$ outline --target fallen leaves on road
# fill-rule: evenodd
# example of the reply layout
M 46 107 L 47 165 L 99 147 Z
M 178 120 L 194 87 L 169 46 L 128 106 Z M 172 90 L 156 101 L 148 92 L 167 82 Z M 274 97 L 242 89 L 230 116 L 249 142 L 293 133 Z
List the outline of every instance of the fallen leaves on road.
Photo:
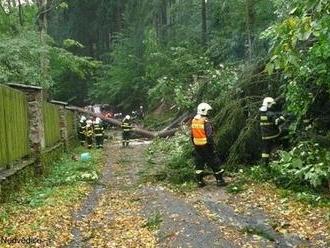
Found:
M 126 192 L 123 192 L 115 190 L 111 190 L 105 194 L 100 201 L 95 211 L 84 221 L 86 225 L 81 225 L 81 230 L 85 238 L 89 240 L 89 244 L 93 247 L 155 247 L 156 241 L 152 232 L 148 230 L 145 226 L 146 221 L 139 214 L 139 201 L 132 201 L 132 196 Z
M 298 233 L 301 239 L 309 240 L 314 244 L 318 245 L 318 247 L 327 247 L 330 242 L 330 222 L 326 217 L 329 212 L 329 208 L 325 208 L 312 206 L 290 199 L 283 199 L 280 195 L 278 189 L 273 185 L 266 183 L 255 184 L 251 183 L 247 188 L 247 190 L 231 197 L 231 198 L 226 201 L 239 212 L 246 213 L 253 211 L 253 209 L 260 209 L 269 215 L 272 223 L 270 223 L 276 231 L 283 234 L 290 233 Z
M 16 238 L 17 240 L 33 238 L 39 242 L 33 243 L 33 247 L 62 247 L 67 244 L 71 239 L 72 218 L 71 215 L 73 209 L 77 209 L 79 206 L 79 202 L 89 189 L 88 184 L 77 186 L 72 186 L 72 188 L 63 187 L 59 187 L 55 193 L 50 197 L 46 201 L 42 206 L 36 208 L 24 205 L 18 206 L 11 204 L 5 204 L 0 207 L 0 212 L 2 216 L 0 226 L 0 237 L 7 238 L 10 240 L 8 244 L 2 242 L 1 247 L 27 247 L 22 243 L 20 243 L 12 239 Z M 63 196 L 69 194 L 74 197 L 67 198 L 63 198 Z

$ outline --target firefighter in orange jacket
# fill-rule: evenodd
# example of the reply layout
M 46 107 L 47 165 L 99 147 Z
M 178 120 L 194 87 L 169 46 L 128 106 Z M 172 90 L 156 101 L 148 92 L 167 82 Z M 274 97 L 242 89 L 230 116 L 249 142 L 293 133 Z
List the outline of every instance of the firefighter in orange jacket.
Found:
M 205 165 L 209 166 L 213 171 L 218 186 L 224 186 L 225 182 L 223 178 L 223 170 L 219 168 L 221 162 L 219 157 L 215 151 L 213 139 L 213 128 L 207 117 L 208 116 L 208 112 L 212 109 L 210 105 L 206 103 L 200 103 L 197 108 L 197 114 L 192 121 L 191 130 L 191 135 L 195 150 L 195 157 L 196 169 L 195 171 L 196 177 L 199 187 L 205 186 L 205 181 L 204 183 L 203 177 Z

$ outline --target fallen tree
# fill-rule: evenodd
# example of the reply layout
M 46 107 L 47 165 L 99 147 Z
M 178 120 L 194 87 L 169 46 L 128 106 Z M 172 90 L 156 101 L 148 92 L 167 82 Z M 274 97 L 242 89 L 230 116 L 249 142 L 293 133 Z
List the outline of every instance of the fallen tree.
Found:
M 170 130 L 174 128 L 179 125 L 181 125 L 187 121 L 192 118 L 192 115 L 188 112 L 186 112 L 184 113 L 177 118 L 175 120 L 162 130 L 163 131 Z
M 136 127 L 133 127 L 132 132 L 133 132 L 146 138 L 155 138 L 159 137 L 161 138 L 173 136 L 178 129 L 178 128 L 165 129 L 159 132 L 151 131 Z M 97 114 L 93 112 L 85 110 L 85 109 L 73 106 L 69 106 L 65 108 L 76 111 L 80 113 L 83 113 L 90 116 L 98 117 L 102 120 L 112 124 L 119 127 L 121 126 L 121 121 L 117 120 L 118 119 L 110 118 L 106 117 L 101 114 Z

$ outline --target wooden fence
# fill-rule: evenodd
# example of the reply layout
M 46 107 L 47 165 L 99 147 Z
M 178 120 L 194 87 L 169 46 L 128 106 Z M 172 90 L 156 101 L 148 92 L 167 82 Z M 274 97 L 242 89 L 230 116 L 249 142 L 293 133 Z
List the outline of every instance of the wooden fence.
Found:
M 10 163 L 23 157 L 29 154 L 30 151 L 29 146 L 29 140 L 28 133 L 29 129 L 28 116 L 28 103 L 25 94 L 17 90 L 12 89 L 6 86 L 0 85 L 0 169 L 8 168 Z
M 50 147 L 54 145 L 59 142 L 61 138 L 60 129 L 60 119 L 59 106 L 49 103 L 44 101 L 42 104 L 42 110 L 44 127 L 44 131 L 45 143 L 46 147 Z

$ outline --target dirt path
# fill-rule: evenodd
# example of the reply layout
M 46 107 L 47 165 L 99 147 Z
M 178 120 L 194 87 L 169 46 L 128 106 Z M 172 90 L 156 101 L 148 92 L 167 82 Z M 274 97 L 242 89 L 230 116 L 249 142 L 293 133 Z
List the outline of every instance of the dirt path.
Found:
M 108 155 L 107 164 L 104 169 L 101 181 L 90 194 L 74 217 L 76 221 L 76 226 L 72 232 L 74 238 L 69 247 L 197 247 L 303 247 L 327 247 L 326 243 L 321 242 L 316 245 L 293 232 L 280 233 L 272 223 L 272 219 L 262 208 L 250 209 L 244 212 L 239 212 L 236 208 L 233 196 L 227 194 L 224 189 L 216 187 L 213 181 L 210 181 L 207 187 L 186 194 L 174 192 L 165 186 L 148 184 L 144 184 L 140 179 L 139 173 L 145 164 L 144 151 L 148 145 L 136 142 L 131 147 L 123 149 L 119 143 L 112 143 L 105 148 Z

